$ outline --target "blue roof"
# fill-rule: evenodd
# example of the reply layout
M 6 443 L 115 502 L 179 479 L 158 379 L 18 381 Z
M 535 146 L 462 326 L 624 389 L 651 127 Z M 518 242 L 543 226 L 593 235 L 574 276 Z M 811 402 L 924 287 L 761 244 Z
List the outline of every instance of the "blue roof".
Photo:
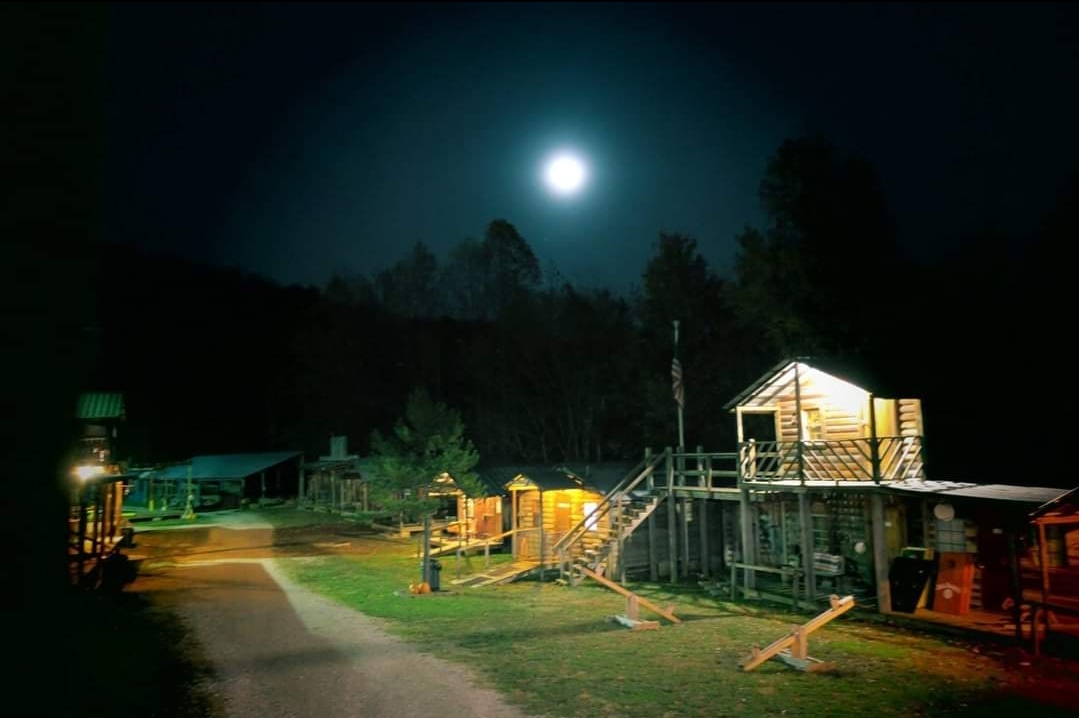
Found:
M 199 480 L 242 479 L 269 469 L 302 455 L 302 452 L 274 452 L 268 453 L 211 455 L 196 456 L 191 459 L 191 479 Z M 153 472 L 153 477 L 161 479 L 188 479 L 188 464 L 181 464 L 164 468 Z

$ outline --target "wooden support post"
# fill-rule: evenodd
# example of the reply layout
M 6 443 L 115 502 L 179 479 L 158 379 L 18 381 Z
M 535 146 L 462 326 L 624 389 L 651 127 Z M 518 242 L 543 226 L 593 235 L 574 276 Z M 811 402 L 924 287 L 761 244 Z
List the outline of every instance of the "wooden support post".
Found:
M 706 475 L 705 470 L 705 463 L 703 457 L 703 446 L 699 445 L 696 448 L 696 452 L 697 486 L 702 488 L 711 483 L 706 483 L 706 476 L 710 480 L 710 472 Z
M 787 501 L 781 500 L 779 505 L 780 511 L 780 526 L 781 548 L 781 562 L 783 566 L 788 566 L 790 557 L 789 554 L 787 526 Z
M 683 578 L 688 578 L 690 574 L 690 536 L 688 514 L 688 510 L 692 504 L 692 499 L 684 497 L 681 500 L 681 512 L 680 521 L 682 542 L 682 569 L 681 573 Z
M 1050 586 L 1049 575 L 1049 557 L 1046 528 L 1044 523 L 1038 522 L 1038 539 L 1041 575 L 1042 602 L 1047 605 L 1049 601 Z
M 790 652 L 792 657 L 802 660 L 808 659 L 808 643 L 806 631 L 801 627 L 797 627 L 792 631 L 794 640 L 791 645 Z
M 805 580 L 805 590 L 806 600 L 811 603 L 815 601 L 816 595 L 816 586 L 814 566 L 814 543 L 812 531 L 812 521 L 809 496 L 805 490 L 798 494 L 799 500 L 799 505 L 802 552 L 802 567 Z
M 656 528 L 655 511 L 652 511 L 647 518 L 648 532 L 648 550 L 650 574 L 650 579 L 653 583 L 658 581 L 658 565 Z
M 690 556 L 688 506 L 691 500 L 684 496 L 680 499 L 680 514 L 679 518 L 681 555 L 681 577 L 687 580 L 690 574 Z M 680 445 L 677 460 L 677 486 L 686 487 L 685 447 Z
M 623 529 L 625 516 L 623 510 L 622 502 L 618 501 L 614 507 L 614 530 L 617 531 L 615 549 L 615 553 L 612 568 L 611 575 L 616 577 L 623 585 L 626 581 L 624 556 L 625 544 L 625 538 Z
M 514 560 L 520 560 L 519 549 L 519 545 L 517 528 L 518 514 L 520 507 L 520 492 L 510 489 L 510 496 L 511 542 L 511 555 Z
M 749 490 L 743 486 L 740 493 L 741 562 L 747 564 L 757 564 L 755 553 L 753 549 L 754 544 L 753 540 L 751 510 Z M 746 590 L 755 587 L 755 574 L 750 570 L 746 570 L 743 577 Z
M 666 447 L 666 461 L 668 509 L 667 524 L 668 532 L 667 536 L 669 569 L 669 583 L 677 583 L 678 577 L 677 550 L 678 537 L 676 522 L 677 502 L 674 491 L 674 465 L 671 447 Z
M 655 516 L 655 509 L 647 516 L 648 534 L 648 554 L 650 577 L 651 582 L 658 582 L 658 571 L 657 538 L 656 534 L 657 530 Z M 654 493 L 656 487 L 655 482 L 654 470 L 649 472 L 646 481 L 647 486 L 650 496 Z M 650 463 L 652 452 L 650 448 L 646 448 L 644 457 L 646 464 Z
M 626 617 L 635 621 L 639 619 L 639 603 L 638 598 L 635 594 L 631 594 L 626 597 Z
M 797 433 L 796 450 L 796 456 L 799 479 L 803 486 L 805 482 L 804 441 L 804 431 L 801 404 L 799 365 L 797 360 L 794 365 L 795 416 Z
M 704 499 L 697 499 L 697 516 L 699 531 L 700 553 L 700 560 L 702 577 L 706 579 L 710 577 L 710 561 L 707 510 L 708 504 L 708 500 Z
M 722 569 L 726 564 L 727 540 L 726 528 L 727 522 L 727 509 L 726 502 L 720 500 L 717 505 L 717 519 L 718 529 L 717 533 L 719 538 L 717 550 L 720 560 L 719 564 Z
M 1017 539 L 1015 529 L 1010 525 L 1007 530 L 1008 558 L 1010 581 L 1010 592 L 1013 604 L 1012 610 L 1016 636 L 1018 640 L 1022 641 L 1022 586 L 1016 545 Z
M 539 519 L 538 523 L 539 539 L 539 552 L 538 556 L 539 562 L 539 579 L 541 583 L 544 579 L 545 553 L 544 513 L 544 499 L 542 489 L 539 493 L 539 499 L 538 503 L 539 509 Z
M 870 429 L 871 472 L 873 481 L 879 484 L 881 479 L 880 470 L 880 465 L 879 440 L 877 436 L 877 429 L 875 407 L 875 398 L 871 392 L 868 396 L 868 409 Z
M 892 609 L 891 605 L 889 571 L 885 540 L 883 497 L 875 492 L 871 497 L 872 527 L 872 537 L 875 579 L 877 585 L 878 613 L 890 613 Z

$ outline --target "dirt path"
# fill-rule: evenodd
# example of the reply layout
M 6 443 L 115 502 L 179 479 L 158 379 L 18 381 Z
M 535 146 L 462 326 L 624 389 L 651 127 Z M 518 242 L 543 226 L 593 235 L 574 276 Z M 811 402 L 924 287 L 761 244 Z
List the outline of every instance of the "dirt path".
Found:
M 502 718 L 526 718 L 518 709 L 506 705 L 497 692 L 478 687 L 476 676 L 464 666 L 424 654 L 384 631 L 379 622 L 291 583 L 270 553 L 271 529 L 255 524 L 244 527 L 173 531 L 167 542 L 172 548 L 147 561 L 147 575 L 135 582 L 144 590 L 155 592 L 174 609 L 206 652 L 219 675 L 208 689 L 223 703 L 228 718 L 357 718 L 426 718 L 432 715 Z M 141 537 L 143 542 L 155 544 L 154 532 Z

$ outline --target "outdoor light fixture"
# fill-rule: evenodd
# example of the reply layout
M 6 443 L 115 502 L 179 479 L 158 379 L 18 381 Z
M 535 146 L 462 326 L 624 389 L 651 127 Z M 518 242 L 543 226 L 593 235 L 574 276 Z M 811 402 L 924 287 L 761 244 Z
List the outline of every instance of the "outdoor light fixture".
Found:
M 75 467 L 74 472 L 81 481 L 86 481 L 94 477 L 105 473 L 105 467 L 102 465 L 82 465 Z

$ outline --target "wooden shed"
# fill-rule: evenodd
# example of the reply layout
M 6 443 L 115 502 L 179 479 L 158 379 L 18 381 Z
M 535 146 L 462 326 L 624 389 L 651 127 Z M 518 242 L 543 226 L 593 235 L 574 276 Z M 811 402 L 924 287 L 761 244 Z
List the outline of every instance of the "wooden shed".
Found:
M 736 415 L 741 477 L 747 481 L 882 481 L 917 478 L 924 476 L 922 449 L 923 423 L 920 399 L 885 398 L 801 358 L 780 362 L 725 406 Z
M 534 561 L 545 566 L 556 565 L 558 558 L 552 547 L 575 525 L 585 520 L 585 516 L 595 510 L 604 497 L 603 492 L 587 484 L 571 470 L 564 468 L 530 466 L 488 469 L 486 473 L 490 479 L 504 485 L 509 498 L 512 556 L 519 561 Z M 605 527 L 595 526 L 597 533 Z
M 309 508 L 348 512 L 349 511 L 369 511 L 369 485 L 370 461 L 361 460 L 358 455 L 348 453 L 346 436 L 331 436 L 329 453 L 321 456 L 315 461 L 306 461 L 300 464 L 298 499 L 299 505 Z

